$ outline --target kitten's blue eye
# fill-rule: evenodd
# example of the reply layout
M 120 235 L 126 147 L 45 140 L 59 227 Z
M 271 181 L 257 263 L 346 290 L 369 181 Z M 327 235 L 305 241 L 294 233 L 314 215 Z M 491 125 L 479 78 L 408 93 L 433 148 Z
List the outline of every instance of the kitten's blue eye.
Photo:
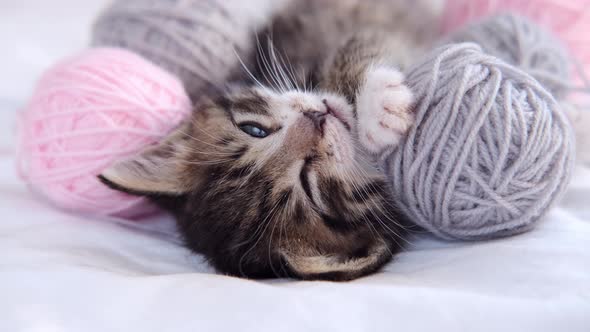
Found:
M 239 126 L 240 129 L 246 133 L 254 137 L 261 138 L 268 136 L 268 132 L 266 130 L 255 124 L 244 124 Z

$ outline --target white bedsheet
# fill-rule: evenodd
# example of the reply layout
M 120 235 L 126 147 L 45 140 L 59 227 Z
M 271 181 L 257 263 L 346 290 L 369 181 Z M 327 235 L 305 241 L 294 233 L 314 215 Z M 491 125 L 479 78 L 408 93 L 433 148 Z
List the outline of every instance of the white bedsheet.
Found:
M 15 110 L 24 102 L 40 72 L 58 58 L 84 46 L 87 34 L 86 27 L 103 1 L 53 0 L 5 1 L 0 2 L 0 41 L 3 46 L 0 60 L 0 331 L 60 332 L 99 331 L 328 331 L 590 331 L 590 169 L 578 168 L 570 189 L 560 204 L 536 230 L 520 236 L 482 243 L 447 243 L 424 237 L 414 240 L 409 250 L 403 253 L 381 273 L 349 283 L 309 282 L 287 280 L 253 281 L 217 275 L 197 256 L 191 254 L 179 245 L 170 220 L 164 216 L 137 223 L 69 215 L 52 209 L 36 199 L 17 178 L 14 171 L 13 127 Z

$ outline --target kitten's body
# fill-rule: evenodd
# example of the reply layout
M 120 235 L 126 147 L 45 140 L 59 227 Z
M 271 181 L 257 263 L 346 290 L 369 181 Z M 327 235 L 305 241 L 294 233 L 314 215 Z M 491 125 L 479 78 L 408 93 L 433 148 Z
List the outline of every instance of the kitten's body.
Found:
M 190 248 L 205 255 L 214 266 L 222 272 L 249 277 L 292 276 L 309 279 L 349 280 L 376 271 L 401 248 L 409 224 L 397 210 L 383 176 L 367 174 L 359 165 L 367 163 L 368 155 L 394 148 L 414 120 L 411 112 L 412 94 L 403 84 L 403 77 L 397 69 L 407 64 L 427 39 L 407 25 L 399 26 L 384 12 L 399 13 L 398 2 L 381 0 L 363 1 L 298 0 L 268 28 L 276 47 L 262 44 L 256 86 L 241 88 L 213 100 L 203 99 L 197 106 L 193 117 L 161 144 L 130 160 L 118 163 L 103 173 L 102 179 L 113 188 L 163 199 L 177 216 L 180 230 Z M 315 85 L 314 91 L 293 89 L 310 84 Z M 283 58 L 282 71 L 277 66 Z M 307 73 L 298 77 L 292 72 Z
M 372 63 L 390 64 L 400 70 L 405 69 L 423 49 L 431 43 L 436 34 L 436 23 L 434 10 L 423 0 L 292 0 L 284 10 L 278 13 L 260 40 L 263 44 L 268 41 L 264 36 L 270 36 L 276 49 L 288 58 L 288 65 L 296 69 L 296 76 L 300 82 L 304 77 L 316 82 L 328 79 L 329 74 L 335 75 L 349 73 L 360 78 L 362 67 Z M 268 51 L 269 45 L 262 45 L 261 50 Z M 337 75 L 332 81 L 342 83 Z M 334 84 L 331 88 L 337 88 L 342 84 Z M 335 64 L 334 61 L 340 61 L 340 65 Z M 265 58 L 272 58 L 267 53 Z

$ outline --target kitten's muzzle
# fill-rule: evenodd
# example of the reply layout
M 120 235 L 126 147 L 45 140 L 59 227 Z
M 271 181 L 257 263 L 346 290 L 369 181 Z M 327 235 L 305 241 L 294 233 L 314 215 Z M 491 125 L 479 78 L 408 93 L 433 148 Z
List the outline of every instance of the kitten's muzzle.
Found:
M 323 128 L 326 120 L 327 112 L 312 111 L 308 111 L 308 112 L 303 113 L 304 116 L 311 120 L 316 130 L 320 132 L 323 136 Z

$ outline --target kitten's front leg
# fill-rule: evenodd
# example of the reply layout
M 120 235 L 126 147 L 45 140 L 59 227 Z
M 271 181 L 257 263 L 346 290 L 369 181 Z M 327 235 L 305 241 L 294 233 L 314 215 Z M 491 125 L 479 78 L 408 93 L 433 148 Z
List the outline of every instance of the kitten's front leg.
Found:
M 342 94 L 355 106 L 357 121 L 358 138 L 364 147 L 372 153 L 378 153 L 390 148 L 397 146 L 412 124 L 414 119 L 412 111 L 413 96 L 411 91 L 404 83 L 404 76 L 394 65 L 406 66 L 412 55 L 418 53 L 419 47 L 411 43 L 402 35 L 369 31 L 364 31 L 352 35 L 325 65 L 320 88 Z
M 373 153 L 379 153 L 391 148 L 396 147 L 407 133 L 414 121 L 414 115 L 412 110 L 413 98 L 412 92 L 404 83 L 404 77 L 402 73 L 393 67 L 384 66 L 368 67 L 364 74 L 364 78 L 359 87 L 356 98 L 357 124 L 358 137 L 362 145 L 369 151 Z

